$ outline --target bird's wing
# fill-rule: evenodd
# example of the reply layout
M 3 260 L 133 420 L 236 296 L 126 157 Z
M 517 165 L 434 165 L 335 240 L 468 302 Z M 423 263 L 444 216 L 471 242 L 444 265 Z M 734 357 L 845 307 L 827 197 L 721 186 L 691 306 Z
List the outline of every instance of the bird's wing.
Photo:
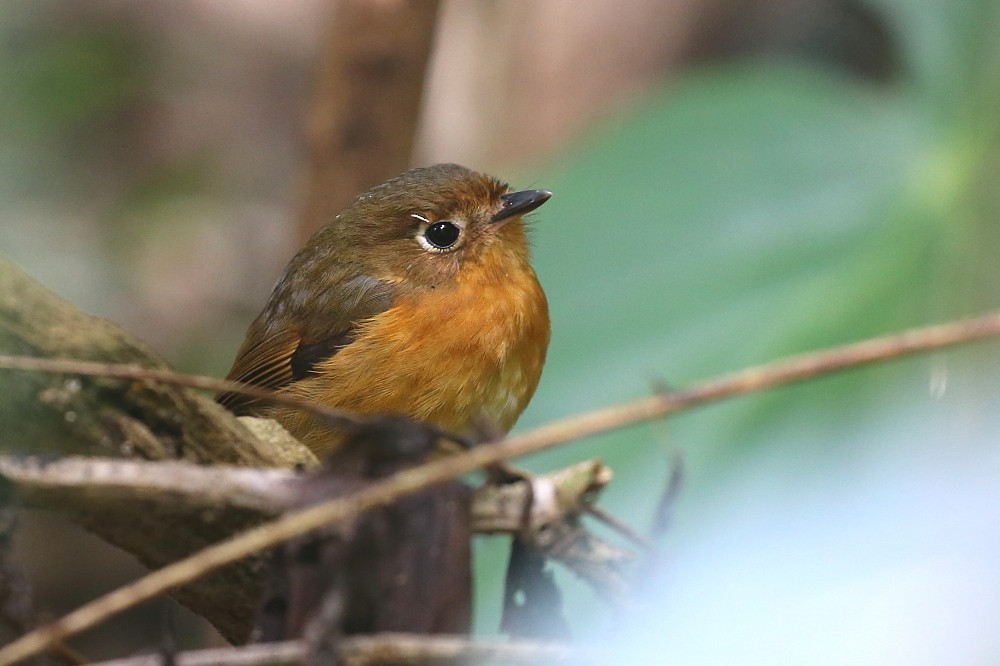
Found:
M 310 311 L 277 317 L 271 303 L 251 326 L 226 379 L 275 390 L 309 375 L 317 363 L 332 356 L 353 341 L 359 324 L 391 307 L 393 298 L 391 285 L 367 276 L 359 276 L 329 288 L 318 298 L 310 302 Z M 219 403 L 238 414 L 252 414 L 257 400 L 234 392 L 222 392 L 215 397 Z

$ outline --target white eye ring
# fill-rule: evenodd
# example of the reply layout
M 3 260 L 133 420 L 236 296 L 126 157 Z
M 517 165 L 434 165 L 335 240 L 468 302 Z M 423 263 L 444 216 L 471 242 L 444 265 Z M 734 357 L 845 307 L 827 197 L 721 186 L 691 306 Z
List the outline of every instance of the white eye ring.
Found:
M 424 250 L 434 253 L 444 253 L 452 251 L 464 244 L 465 234 L 465 225 L 463 221 L 447 219 L 433 222 L 421 215 L 411 214 L 413 218 L 419 220 L 421 224 L 416 236 L 418 242 Z M 433 237 L 428 237 L 429 232 Z

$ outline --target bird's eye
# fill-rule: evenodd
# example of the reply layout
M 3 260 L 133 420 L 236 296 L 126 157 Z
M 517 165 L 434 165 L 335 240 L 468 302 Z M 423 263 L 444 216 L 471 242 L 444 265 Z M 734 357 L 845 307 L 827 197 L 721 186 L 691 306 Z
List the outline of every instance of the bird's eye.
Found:
M 458 240 L 462 231 L 455 223 L 446 220 L 437 222 L 427 227 L 423 233 L 423 237 L 429 245 L 438 250 L 444 250 L 453 246 Z

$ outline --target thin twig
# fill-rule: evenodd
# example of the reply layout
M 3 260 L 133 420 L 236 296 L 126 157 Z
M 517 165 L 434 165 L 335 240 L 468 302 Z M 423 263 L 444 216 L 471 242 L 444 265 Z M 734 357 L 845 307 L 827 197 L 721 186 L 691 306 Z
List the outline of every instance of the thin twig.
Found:
M 212 514 L 211 522 L 225 518 L 227 511 L 243 514 L 252 513 L 268 520 L 287 510 L 301 507 L 304 490 L 312 481 L 294 470 L 196 464 L 183 461 L 126 460 L 88 457 L 64 457 L 50 462 L 30 457 L 0 455 L 0 483 L 11 486 L 13 499 L 21 506 L 70 513 L 75 509 L 99 510 L 103 519 L 123 511 L 126 518 L 137 514 L 202 516 Z M 585 460 L 555 471 L 510 484 L 481 486 L 475 490 L 471 511 L 473 530 L 485 534 L 517 533 L 526 529 L 533 530 L 576 513 L 597 495 L 591 480 L 605 468 L 597 460 Z M 523 522 L 524 505 L 530 505 L 529 483 L 548 484 L 552 491 L 548 502 L 536 502 L 533 508 L 534 518 L 526 528 Z M 587 494 L 587 503 L 580 496 L 585 490 Z
M 111 377 L 117 379 L 131 379 L 212 391 L 235 393 L 301 410 L 332 421 L 342 421 L 353 424 L 364 421 L 355 414 L 331 408 L 258 386 L 200 375 L 190 375 L 177 372 L 117 363 L 100 363 L 93 361 L 80 361 L 70 358 L 39 358 L 35 356 L 10 356 L 0 353 L 0 370 L 22 370 L 28 372 L 48 372 L 71 375 L 84 375 L 90 377 Z
M 343 639 L 338 646 L 338 664 L 345 666 L 374 666 L 387 663 L 402 664 L 453 663 L 456 659 L 466 663 L 551 663 L 583 654 L 583 650 L 563 643 L 532 641 L 510 641 L 471 639 L 464 636 L 437 636 L 391 633 L 382 633 L 369 636 L 356 636 Z M 175 656 L 176 666 L 297 666 L 304 663 L 309 647 L 301 640 L 234 647 L 183 652 Z M 154 654 L 96 663 L 91 666 L 163 666 L 162 656 Z
M 268 402 L 293 408 L 315 416 L 327 424 L 345 428 L 368 425 L 373 420 L 351 412 L 332 408 L 287 394 L 251 384 L 218 379 L 206 376 L 180 373 L 170 370 L 154 369 L 131 365 L 85 361 L 73 359 L 46 358 L 0 354 L 0 369 L 66 374 L 136 380 L 220 392 L 236 393 Z M 438 436 L 467 448 L 473 444 L 465 437 L 453 433 L 437 430 Z
M 377 664 L 473 663 L 529 663 L 534 662 L 547 664 L 582 656 L 583 650 L 563 643 L 534 641 L 475 640 L 465 636 L 433 636 L 398 634 L 379 634 L 372 636 L 346 638 L 338 652 L 344 666 L 373 666 Z M 587 654 L 594 654 L 596 649 L 588 649 Z
M 670 471 L 659 500 L 655 511 L 650 531 L 651 539 L 659 539 L 665 535 L 669 525 L 671 516 L 682 487 L 684 478 L 684 464 L 682 455 L 677 452 L 670 456 Z
M 237 647 L 206 649 L 182 652 L 174 655 L 174 666 L 299 666 L 304 664 L 307 648 L 303 641 L 288 641 L 271 643 L 255 644 Z M 89 666 L 164 666 L 163 654 L 150 654 L 93 663 Z
M 218 379 L 206 376 L 185 374 L 169 370 L 154 369 L 131 365 L 85 361 L 73 359 L 45 358 L 26 356 L 0 355 L 0 369 L 66 374 L 136 380 L 220 392 L 231 392 L 301 410 L 331 422 L 351 425 L 362 424 L 365 420 L 352 413 L 331 408 L 251 384 Z
M 643 549 L 649 549 L 652 545 L 651 541 L 639 533 L 632 527 L 609 512 L 591 503 L 583 504 L 583 511 L 605 524 L 611 529 Z
M 509 458 L 540 451 L 574 439 L 598 434 L 734 396 L 801 381 L 823 374 L 921 352 L 967 343 L 1000 335 L 1000 312 L 981 317 L 911 330 L 902 333 L 797 356 L 698 383 L 689 389 L 656 395 L 559 420 L 514 437 L 406 470 L 352 495 L 324 502 L 239 534 L 92 601 L 47 626 L 40 627 L 0 649 L 0 666 L 5 666 L 38 653 L 54 641 L 91 627 L 115 614 L 241 558 L 321 526 L 390 502 L 409 494 Z

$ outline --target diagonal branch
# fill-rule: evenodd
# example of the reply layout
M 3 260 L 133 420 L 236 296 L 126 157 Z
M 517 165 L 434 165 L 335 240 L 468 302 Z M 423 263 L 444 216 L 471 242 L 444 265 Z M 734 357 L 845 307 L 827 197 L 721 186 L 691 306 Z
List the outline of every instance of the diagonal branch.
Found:
M 313 415 L 332 425 L 345 428 L 366 423 L 371 420 L 345 411 L 332 408 L 252 384 L 198 375 L 184 374 L 171 370 L 120 364 L 88 361 L 66 358 L 42 358 L 31 356 L 0 355 L 0 369 L 34 372 L 66 374 L 117 379 L 129 379 L 210 391 L 236 393 L 268 402 L 293 408 Z
M 506 459 L 550 448 L 568 441 L 617 429 L 730 397 L 802 381 L 834 372 L 917 353 L 1000 336 L 1000 312 L 984 316 L 928 327 L 793 357 L 702 382 L 688 389 L 661 394 L 556 421 L 529 432 L 398 473 L 355 494 L 322 503 L 252 529 L 210 547 L 193 556 L 167 566 L 87 604 L 51 624 L 30 633 L 0 649 L 0 666 L 10 664 L 38 653 L 54 641 L 96 625 L 108 617 L 248 555 L 324 525 L 394 501 L 409 494 Z
M 345 666 L 376 666 L 381 664 L 484 663 L 540 663 L 549 664 L 583 656 L 594 657 L 594 649 L 583 650 L 563 643 L 531 641 L 509 641 L 473 639 L 463 636 L 382 633 L 368 636 L 354 636 L 343 639 L 338 647 L 338 664 Z M 298 666 L 308 663 L 309 647 L 304 640 L 258 644 L 237 648 L 224 648 L 183 652 L 174 656 L 176 666 Z M 161 655 L 147 655 L 97 663 L 92 666 L 160 666 L 165 662 Z
M 225 527 L 256 525 L 302 505 L 314 485 L 312 477 L 284 469 L 197 465 L 180 461 L 153 462 L 69 456 L 49 463 L 35 459 L 0 456 L 0 486 L 9 485 L 13 499 L 21 506 L 54 511 L 90 529 L 104 523 L 106 537 L 118 525 L 114 540 L 130 551 L 137 550 L 155 529 L 175 535 L 188 531 L 187 526 L 198 525 L 199 532 L 218 525 L 221 534 Z M 611 471 L 597 460 L 585 460 L 550 473 L 508 484 L 485 484 L 475 490 L 471 508 L 472 530 L 482 534 L 518 534 L 545 555 L 561 562 L 608 599 L 624 598 L 629 587 L 626 571 L 632 555 L 589 534 L 579 525 L 578 514 L 593 504 L 611 477 Z

